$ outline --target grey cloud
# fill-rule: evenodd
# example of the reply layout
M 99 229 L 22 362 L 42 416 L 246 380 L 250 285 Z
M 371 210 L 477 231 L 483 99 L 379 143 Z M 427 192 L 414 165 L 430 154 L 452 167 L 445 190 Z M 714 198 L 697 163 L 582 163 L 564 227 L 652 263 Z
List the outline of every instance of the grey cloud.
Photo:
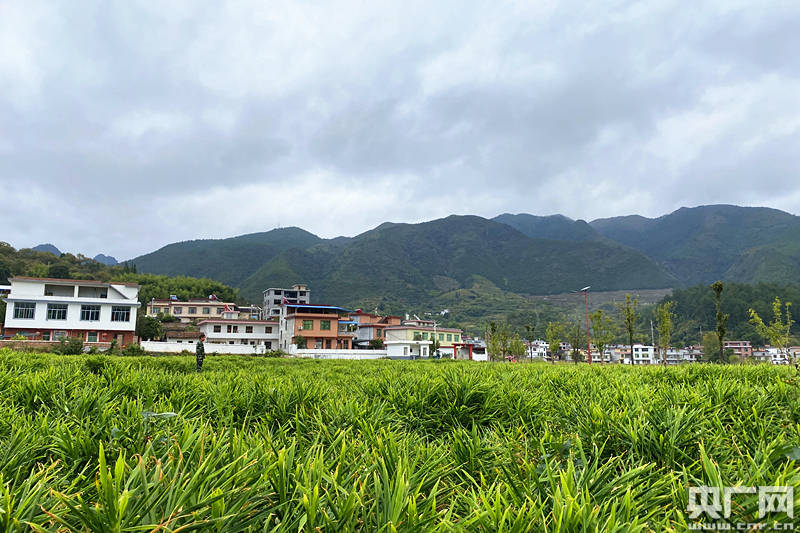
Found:
M 378 4 L 228 4 L 187 2 L 175 4 L 80 2 L 33 6 L 19 0 L 5 3 L 0 21 L 0 43 L 8 44 L 0 62 L 0 121 L 0 185 L 5 189 L 36 196 L 0 211 L 1 239 L 23 247 L 50 240 L 65 249 L 130 257 L 176 240 L 234 234 L 293 224 L 331 236 L 339 232 L 334 221 L 347 219 L 347 232 L 356 233 L 385 220 L 414 221 L 459 211 L 491 216 L 499 212 L 561 213 L 583 219 L 637 212 L 652 217 L 684 205 L 719 202 L 756 204 L 782 200 L 784 209 L 799 210 L 785 198 L 800 198 L 795 179 L 798 111 L 797 28 L 800 7 L 777 1 L 758 4 L 606 1 L 502 6 L 494 2 Z M 301 206 L 311 186 L 315 203 L 334 198 L 315 222 Z M 223 204 L 227 215 L 198 221 L 186 212 Z M 360 190 L 371 194 L 366 210 Z M 276 206 L 276 194 L 291 198 Z

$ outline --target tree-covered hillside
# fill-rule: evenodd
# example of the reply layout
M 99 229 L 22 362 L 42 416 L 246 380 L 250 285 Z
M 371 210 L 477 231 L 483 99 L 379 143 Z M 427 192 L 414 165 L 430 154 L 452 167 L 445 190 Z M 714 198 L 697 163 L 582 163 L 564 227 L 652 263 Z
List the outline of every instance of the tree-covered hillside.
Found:
M 505 213 L 491 219 L 497 222 L 509 225 L 531 238 L 580 242 L 592 240 L 606 240 L 593 227 L 583 220 L 576 221 L 562 215 L 538 216 L 523 213 L 517 214 Z
M 507 225 L 474 216 L 452 216 L 426 223 L 385 225 L 360 235 L 342 244 L 316 246 L 307 250 L 291 249 L 271 260 L 240 286 L 243 295 L 252 295 L 268 286 L 279 286 L 301 280 L 310 284 L 315 301 L 367 306 L 396 305 L 426 305 L 445 293 L 471 287 L 475 276 L 485 279 L 501 290 L 519 294 L 544 294 L 578 288 L 591 282 L 599 291 L 631 287 L 658 288 L 671 286 L 675 281 L 642 254 L 616 245 L 599 242 L 578 243 L 530 238 Z
M 137 273 L 133 265 L 127 264 L 108 266 L 81 255 L 62 254 L 58 257 L 49 252 L 41 252 L 30 249 L 17 250 L 5 242 L 0 242 L 0 284 L 6 284 L 9 278 L 15 276 L 47 277 L 69 279 L 89 279 L 103 281 L 121 281 L 137 283 L 142 286 L 139 293 L 139 301 L 143 303 L 153 298 L 167 298 L 171 295 L 175 295 L 182 299 L 204 297 L 213 294 L 225 301 L 239 301 L 238 291 L 217 281 L 180 276 L 168 276 Z
M 206 277 L 230 285 L 237 286 L 262 266 L 282 252 L 292 248 L 304 249 L 322 242 L 320 238 L 300 228 L 291 227 L 223 239 L 209 239 L 188 241 L 170 244 L 154 252 L 135 258 L 129 262 L 136 264 L 138 271 L 172 276 L 181 275 L 201 278 Z
M 637 216 L 617 217 L 592 221 L 590 225 L 605 237 L 644 252 L 677 277 L 684 286 L 700 283 L 710 283 L 718 279 L 747 283 L 767 282 L 790 283 L 800 278 L 800 217 L 774 209 L 718 205 L 680 209 L 670 214 L 654 219 Z
M 796 304 L 796 314 L 800 319 L 800 285 L 787 285 L 767 283 L 760 283 L 754 285 L 726 282 L 723 291 L 723 312 L 730 315 L 727 325 L 728 332 L 726 338 L 730 340 L 748 340 L 755 345 L 763 345 L 768 341 L 760 336 L 749 321 L 748 309 L 752 308 L 767 321 L 772 320 L 772 304 L 775 297 Z M 704 284 L 675 290 L 663 301 L 675 301 L 676 326 L 673 338 L 676 345 L 700 344 L 701 332 L 707 332 L 715 330 L 715 314 L 714 295 L 709 285 Z M 795 324 L 791 331 L 793 335 L 800 335 L 800 325 Z

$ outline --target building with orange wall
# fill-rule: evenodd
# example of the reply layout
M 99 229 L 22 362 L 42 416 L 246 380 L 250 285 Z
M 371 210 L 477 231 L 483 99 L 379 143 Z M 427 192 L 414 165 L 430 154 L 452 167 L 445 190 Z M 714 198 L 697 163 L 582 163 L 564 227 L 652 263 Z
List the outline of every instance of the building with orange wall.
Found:
M 285 351 L 291 351 L 294 344 L 299 349 L 304 344 L 307 349 L 349 350 L 354 348 L 354 341 L 356 337 L 358 323 L 350 319 L 350 311 L 341 307 L 312 304 L 285 304 L 281 306 L 279 338 L 280 348 Z

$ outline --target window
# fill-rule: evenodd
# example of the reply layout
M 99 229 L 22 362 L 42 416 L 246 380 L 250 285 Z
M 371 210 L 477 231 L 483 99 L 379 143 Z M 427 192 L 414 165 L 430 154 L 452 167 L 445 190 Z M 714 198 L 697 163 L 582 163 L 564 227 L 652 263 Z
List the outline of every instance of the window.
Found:
M 93 343 L 99 342 L 98 341 L 98 332 L 88 332 L 86 342 Z
M 214 326 L 213 327 L 213 332 L 218 333 L 222 332 L 221 331 L 221 325 L 216 325 Z
M 303 320 L 302 323 L 302 329 L 305 330 L 309 330 L 313 329 L 313 320 Z
M 174 314 L 182 314 L 183 310 L 183 308 L 181 307 L 175 307 L 174 310 Z
M 423 332 L 422 334 L 422 338 L 423 340 L 427 340 L 428 338 L 428 334 L 427 332 Z
M 266 328 L 265 326 L 265 333 L 272 333 L 272 328 L 271 326 L 267 326 Z
M 457 334 L 456 333 L 453 337 L 456 342 L 460 342 L 460 336 Z
M 452 342 L 452 334 L 447 334 L 446 337 L 448 342 Z
M 33 319 L 35 315 L 35 303 L 29 302 L 15 302 L 14 309 L 14 319 Z
M 266 349 L 272 350 L 272 342 L 270 341 L 265 341 L 264 346 L 265 344 Z
M 376 328 L 375 332 L 375 336 L 376 338 L 380 338 L 382 335 L 382 330 L 378 328 Z
M 150 309 L 151 314 L 157 314 L 160 312 L 160 308 L 158 307 L 151 307 L 151 311 Z
M 404 346 L 403 348 L 404 352 L 404 356 L 407 356 L 408 354 L 408 346 Z
M 112 306 L 111 317 L 111 322 L 130 322 L 130 307 L 124 306 Z
M 245 326 L 245 333 L 253 333 L 253 326 Z
M 322 349 L 322 341 L 321 339 L 317 339 L 315 342 L 315 349 Z
M 195 307 L 189 307 L 188 310 L 188 314 L 197 314 L 197 308 Z
M 274 293 L 274 295 L 280 295 L 282 294 L 282 290 L 275 290 Z
M 47 320 L 66 320 L 67 316 L 67 304 L 48 304 L 47 309 Z
M 330 339 L 326 339 L 325 344 L 325 348 L 327 349 L 331 349 L 332 344 L 332 340 Z
M 277 299 L 273 300 L 273 302 L 275 305 L 279 305 L 281 304 L 281 300 L 280 299 Z
M 223 313 L 224 309 L 225 308 L 219 307 L 216 308 L 216 312 L 219 316 L 220 315 Z
M 444 341 L 444 334 L 440 334 L 442 333 L 438 334 L 439 338 L 439 341 Z
M 67 338 L 67 332 L 62 330 L 63 331 L 54 331 L 53 334 L 53 340 L 57 341 L 63 338 Z
M 82 305 L 81 308 L 80 321 L 100 321 L 100 305 Z
M 331 321 L 329 320 L 321 320 L 320 323 L 320 329 L 323 330 L 330 330 L 331 328 Z
M 211 311 L 210 307 L 203 307 L 202 309 L 202 313 L 206 315 L 208 315 L 212 312 Z
M 45 341 L 50 341 L 51 335 L 50 331 L 45 331 L 47 332 L 42 332 L 42 340 Z

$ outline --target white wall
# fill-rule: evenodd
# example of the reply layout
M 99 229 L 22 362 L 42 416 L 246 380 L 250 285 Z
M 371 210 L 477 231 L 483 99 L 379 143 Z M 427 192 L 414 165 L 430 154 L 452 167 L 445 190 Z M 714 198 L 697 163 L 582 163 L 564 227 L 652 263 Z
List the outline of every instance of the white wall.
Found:
M 378 359 L 387 357 L 387 350 L 326 350 L 304 349 L 299 349 L 292 352 L 295 356 L 304 358 L 327 359 L 343 359 L 360 360 Z
M 265 353 L 264 346 L 236 345 L 216 344 L 205 342 L 204 347 L 205 353 L 248 355 L 261 354 Z M 181 343 L 176 342 L 142 341 L 141 346 L 145 351 L 167 353 L 178 353 L 185 350 L 194 352 L 197 344 L 185 342 Z
M 4 327 L 11 328 L 38 330 L 102 330 L 126 332 L 134 331 L 139 303 L 136 299 L 139 288 L 115 284 L 108 286 L 108 298 L 82 297 L 73 296 L 80 290 L 80 282 L 76 281 L 75 285 L 53 285 L 53 296 L 44 296 L 46 281 L 12 280 L 10 293 L 7 298 L 7 307 Z M 34 319 L 14 319 L 15 302 L 19 301 L 35 303 Z M 47 320 L 47 309 L 48 303 L 67 305 L 67 320 Z M 80 321 L 81 305 L 100 305 L 100 321 Z M 125 322 L 111 322 L 111 306 L 120 306 L 131 307 L 130 320 Z M 105 288 L 102 286 L 86 286 L 92 288 Z
M 228 324 L 223 323 L 219 324 L 202 324 L 199 330 L 205 334 L 208 342 L 224 342 L 233 341 L 237 344 L 241 344 L 241 340 L 255 341 L 261 345 L 266 341 L 272 342 L 272 349 L 277 349 L 279 336 L 278 329 L 278 323 L 271 324 L 231 324 L 239 327 L 237 333 L 227 333 L 227 328 Z M 246 326 L 252 326 L 254 332 L 246 333 Z M 217 325 L 220 326 L 221 332 L 214 332 L 213 327 Z M 271 328 L 271 332 L 266 334 L 265 330 L 267 327 Z

